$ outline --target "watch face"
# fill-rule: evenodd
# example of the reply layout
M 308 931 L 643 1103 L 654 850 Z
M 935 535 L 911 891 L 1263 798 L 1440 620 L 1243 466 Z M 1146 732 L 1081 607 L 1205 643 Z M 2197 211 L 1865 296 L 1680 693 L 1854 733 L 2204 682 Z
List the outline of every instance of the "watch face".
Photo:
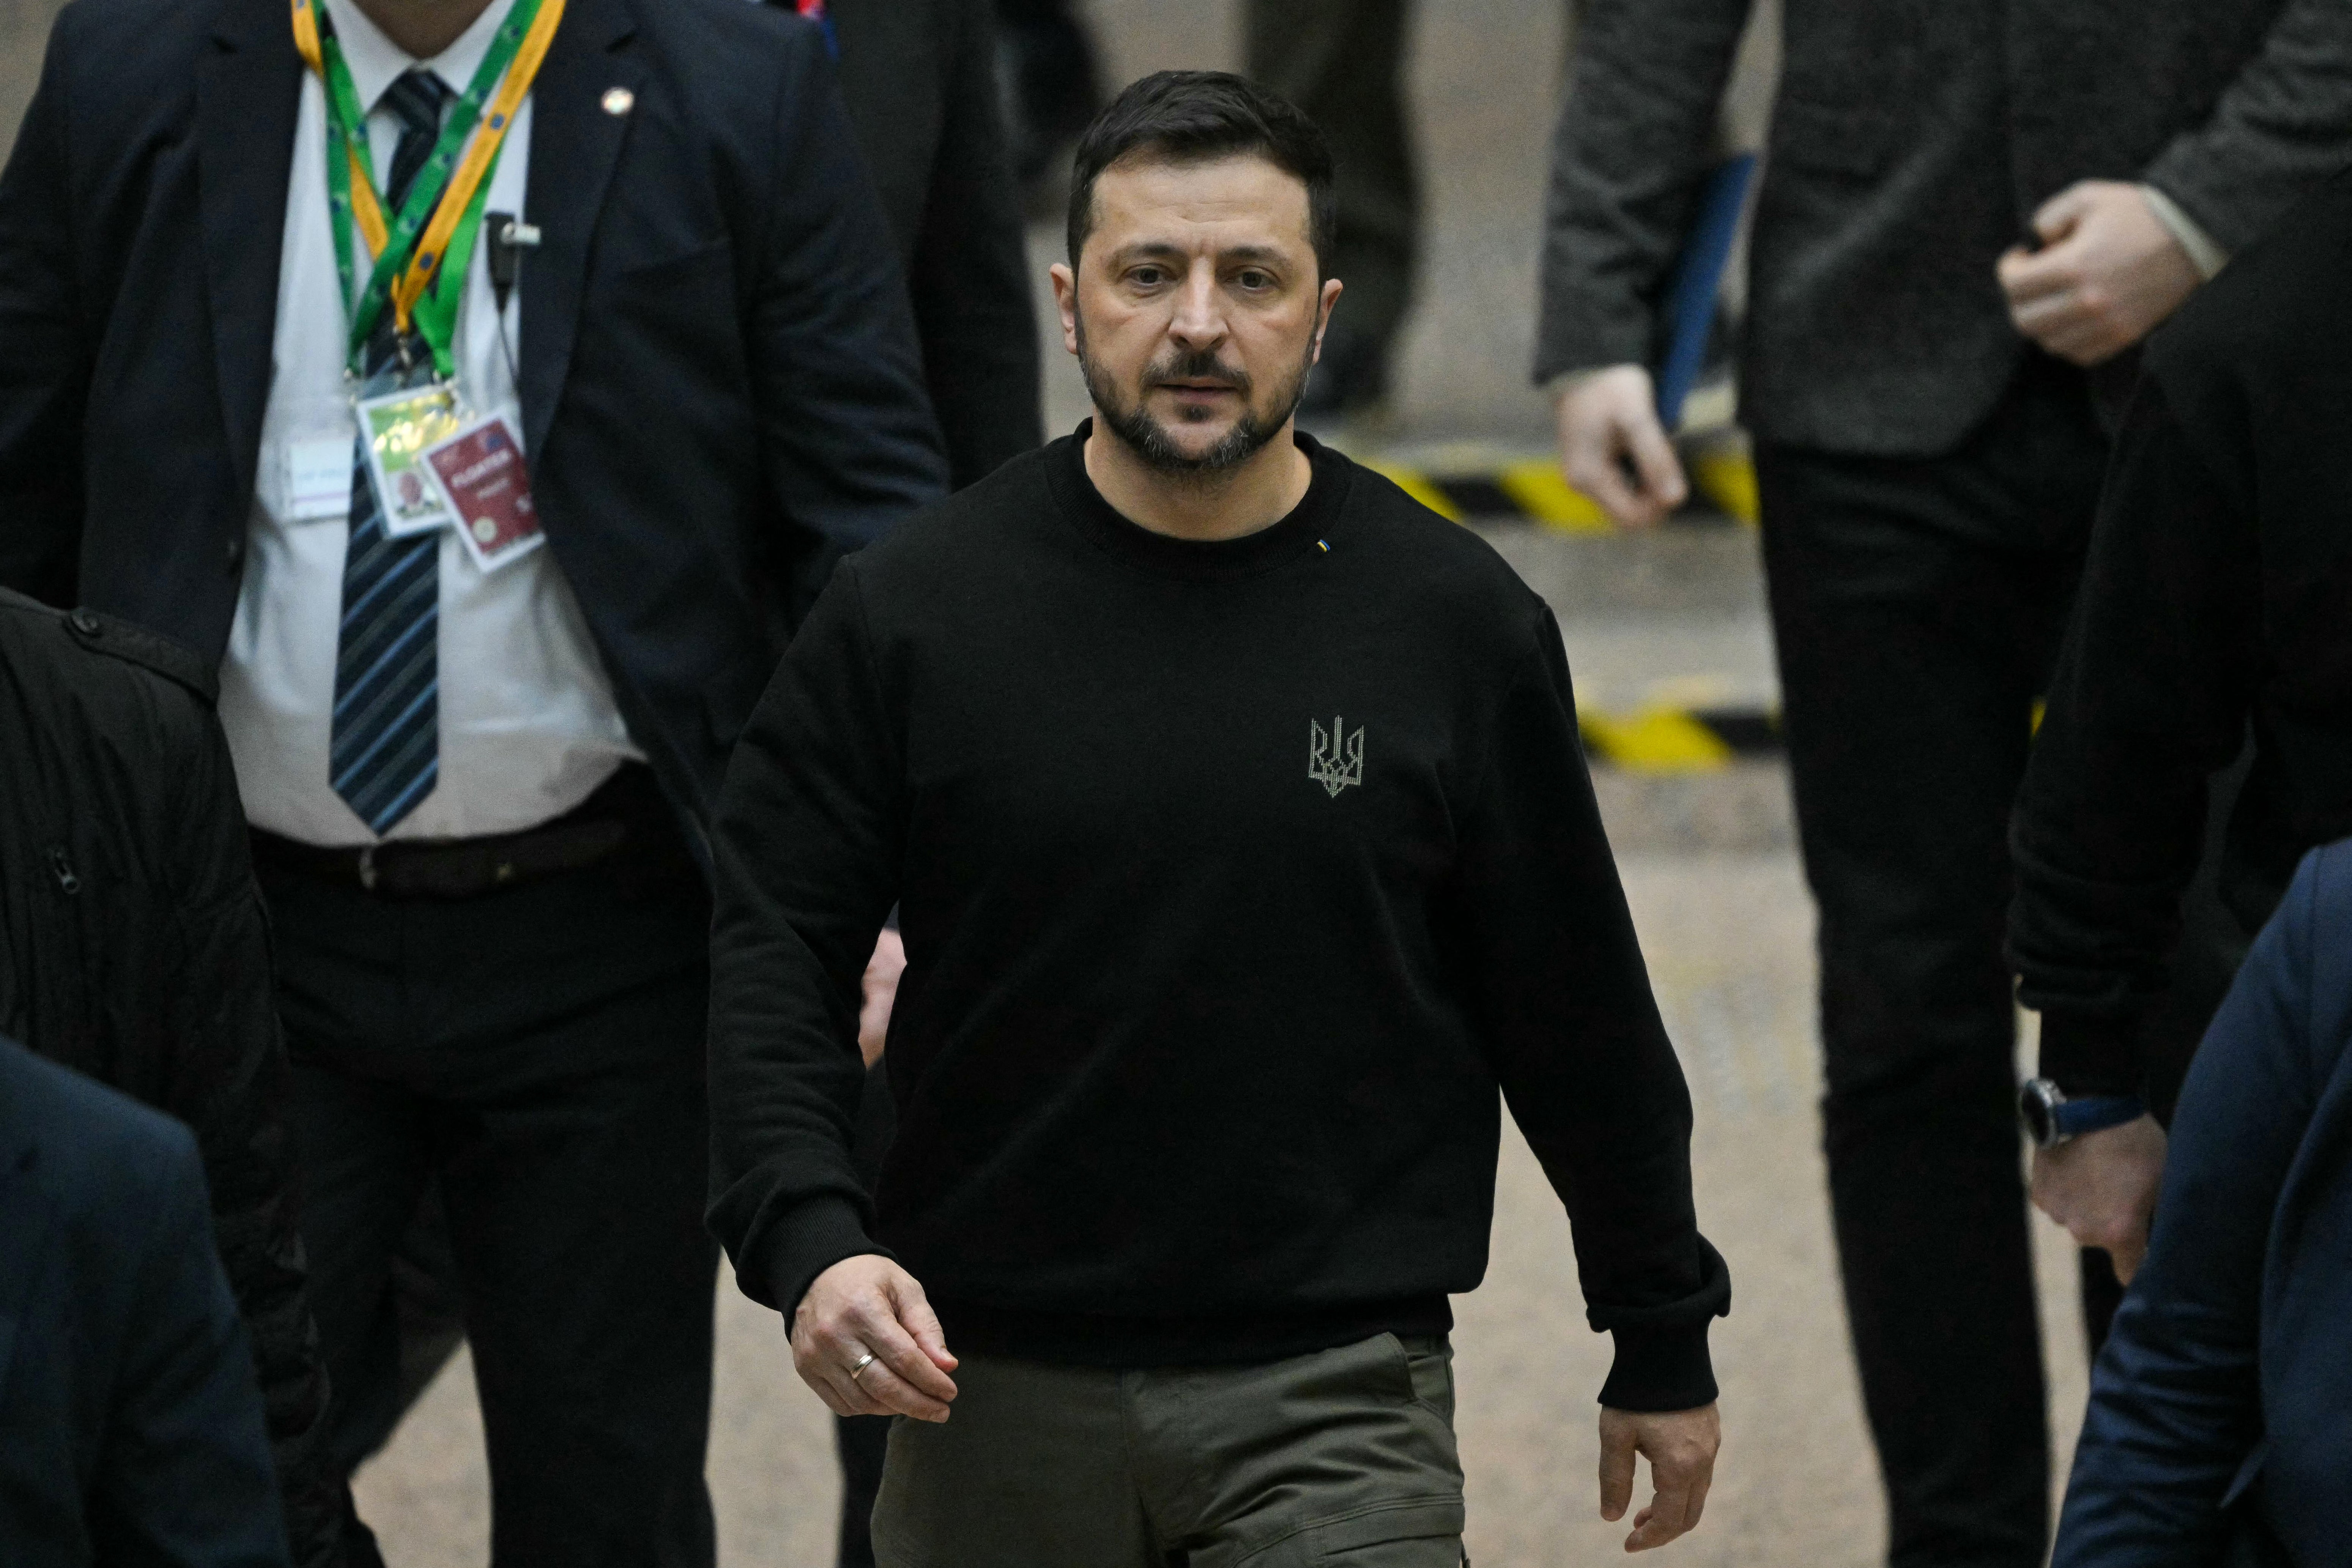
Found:
M 2020 1092 L 2020 1107 L 2021 1117 L 2033 1142 L 2040 1146 L 2049 1146 L 2053 1142 L 2055 1130 L 2053 1110 L 2040 1083 L 2027 1083 Z

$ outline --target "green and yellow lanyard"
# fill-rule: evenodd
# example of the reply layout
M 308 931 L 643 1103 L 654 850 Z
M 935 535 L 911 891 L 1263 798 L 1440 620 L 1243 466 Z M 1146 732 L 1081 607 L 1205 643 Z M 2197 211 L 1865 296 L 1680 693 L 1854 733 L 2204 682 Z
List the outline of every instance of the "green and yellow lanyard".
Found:
M 455 321 L 492 173 L 506 134 L 541 63 L 564 10 L 564 0 L 517 0 L 465 91 L 450 109 L 438 140 L 396 215 L 387 223 L 373 172 L 364 113 L 341 48 L 319 0 L 291 0 L 296 47 L 325 89 L 330 215 L 342 298 L 349 310 L 348 367 L 354 374 L 363 371 L 366 344 L 388 306 L 404 353 L 411 333 L 423 337 L 442 381 L 455 377 Z M 370 249 L 373 267 L 363 291 L 353 300 L 354 258 L 351 231 L 354 219 Z

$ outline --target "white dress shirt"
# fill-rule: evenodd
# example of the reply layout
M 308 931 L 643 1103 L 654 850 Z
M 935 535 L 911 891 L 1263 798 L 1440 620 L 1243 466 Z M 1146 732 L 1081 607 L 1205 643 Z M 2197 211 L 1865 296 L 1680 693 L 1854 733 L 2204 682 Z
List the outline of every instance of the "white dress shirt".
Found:
M 349 499 L 318 500 L 322 455 L 339 442 L 347 466 L 357 422 L 344 378 L 348 315 L 341 303 L 325 183 L 325 101 L 320 82 L 305 73 L 287 205 L 268 397 L 240 598 L 221 673 L 220 710 L 249 821 L 267 831 L 319 846 L 363 846 L 376 837 L 329 784 L 329 759 Z M 637 758 L 577 601 L 546 547 L 485 574 L 451 529 L 440 531 L 438 650 L 439 773 L 436 788 L 386 838 L 467 837 L 528 828 L 574 807 L 626 759 Z M 389 169 L 400 126 L 378 100 L 399 74 L 422 63 L 457 94 L 466 88 L 512 4 L 499 0 L 436 59 L 415 62 L 347 0 L 325 0 L 367 120 L 377 177 Z M 530 253 L 502 324 L 489 284 L 487 235 L 475 248 L 456 326 L 457 384 L 474 413 L 522 424 L 509 354 L 519 344 L 520 297 L 530 292 Z M 490 182 L 485 210 L 523 214 L 533 111 L 527 97 L 518 111 Z M 363 285 L 369 266 L 366 244 L 353 237 L 354 286 Z

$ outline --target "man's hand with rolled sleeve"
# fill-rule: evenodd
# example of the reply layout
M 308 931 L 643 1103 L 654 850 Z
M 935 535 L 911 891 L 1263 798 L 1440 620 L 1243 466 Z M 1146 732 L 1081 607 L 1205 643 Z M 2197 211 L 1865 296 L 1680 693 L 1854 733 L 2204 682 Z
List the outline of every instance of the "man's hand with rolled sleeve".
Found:
M 2084 367 L 2098 364 L 2137 342 L 2181 305 L 2203 279 L 2200 268 L 2136 183 L 2081 181 L 2049 199 L 2033 216 L 2032 226 L 2042 248 L 2011 247 L 1997 262 L 1998 278 L 2018 331 L 2050 353 Z
M 1636 1514 L 1623 1548 L 1629 1552 L 1645 1551 L 1672 1542 L 1698 1525 L 1722 1438 L 1717 1405 L 1711 1404 L 1693 1409 L 1669 1412 L 1633 1412 L 1603 1406 L 1599 1418 L 1601 1454 L 1599 1471 L 1601 1518 L 1612 1522 L 1622 1518 L 1633 1501 L 1637 1454 L 1650 1459 L 1654 1489 L 1652 1502 Z

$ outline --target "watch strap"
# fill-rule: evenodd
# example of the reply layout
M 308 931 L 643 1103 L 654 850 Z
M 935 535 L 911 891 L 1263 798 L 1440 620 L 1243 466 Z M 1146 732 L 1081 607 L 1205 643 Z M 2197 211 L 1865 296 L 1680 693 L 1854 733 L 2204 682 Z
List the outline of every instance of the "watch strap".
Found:
M 2147 1112 L 2144 1101 L 2137 1095 L 2104 1095 L 2063 1099 L 2052 1109 L 2052 1121 L 2055 1131 L 2063 1138 L 2074 1138 L 2134 1121 Z

